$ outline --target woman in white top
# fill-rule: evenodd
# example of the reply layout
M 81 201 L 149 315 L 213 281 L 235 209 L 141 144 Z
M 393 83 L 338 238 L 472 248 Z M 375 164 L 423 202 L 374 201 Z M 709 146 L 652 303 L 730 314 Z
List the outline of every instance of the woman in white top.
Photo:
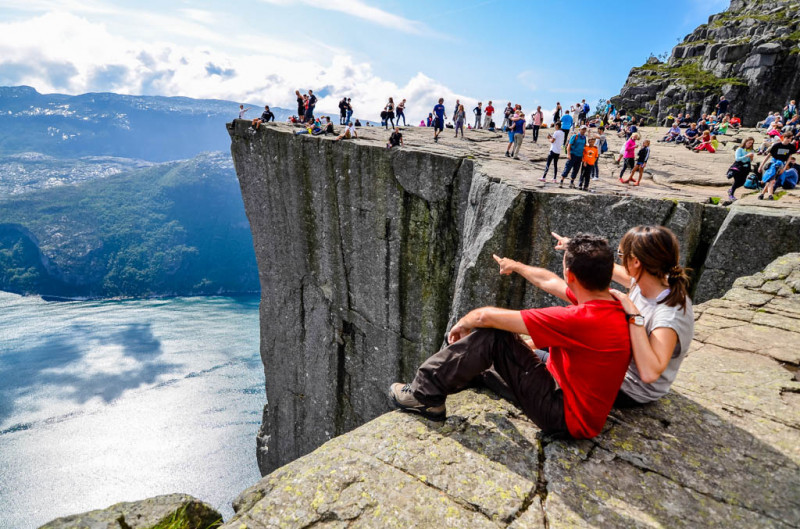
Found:
M 688 294 L 689 279 L 685 269 L 680 266 L 679 242 L 672 231 L 662 226 L 638 226 L 629 230 L 620 241 L 618 254 L 621 264 L 615 264 L 613 280 L 622 285 L 631 285 L 628 295 L 614 289 L 610 292 L 621 302 L 628 317 L 633 356 L 615 404 L 618 407 L 631 407 L 654 401 L 667 393 L 691 344 L 694 331 L 694 318 L 691 299 Z M 556 249 L 560 248 L 569 240 L 554 233 L 558 242 Z
M 622 264 L 615 265 L 613 280 L 622 285 L 630 285 L 628 296 L 616 290 L 611 291 L 621 302 L 628 315 L 633 357 L 616 402 L 617 407 L 629 407 L 657 400 L 668 392 L 690 347 L 694 331 L 694 317 L 691 300 L 688 295 L 689 279 L 685 269 L 680 266 L 679 241 L 672 231 L 662 226 L 637 226 L 626 233 L 620 242 L 618 254 Z

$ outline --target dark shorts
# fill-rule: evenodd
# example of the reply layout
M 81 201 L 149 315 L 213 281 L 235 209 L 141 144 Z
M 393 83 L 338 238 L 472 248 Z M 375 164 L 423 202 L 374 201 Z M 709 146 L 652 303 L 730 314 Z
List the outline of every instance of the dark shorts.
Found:
M 435 118 L 433 121 L 433 126 L 435 131 L 440 130 L 438 131 L 442 131 L 444 127 L 444 120 L 440 118 Z

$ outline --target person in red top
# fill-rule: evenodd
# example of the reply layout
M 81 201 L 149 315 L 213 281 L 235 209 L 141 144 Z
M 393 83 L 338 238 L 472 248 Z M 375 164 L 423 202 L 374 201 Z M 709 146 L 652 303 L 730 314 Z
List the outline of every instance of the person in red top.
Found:
M 492 105 L 492 101 L 489 101 L 487 105 L 484 110 L 485 117 L 483 129 L 488 129 L 489 125 L 493 118 L 492 117 L 495 109 Z
M 591 438 L 600 433 L 621 386 L 631 358 L 631 348 L 627 317 L 620 302 L 608 292 L 614 266 L 613 252 L 604 238 L 581 233 L 566 243 L 563 265 L 563 279 L 545 269 L 528 266 L 513 260 L 494 256 L 503 275 L 518 273 L 537 287 L 572 304 L 520 311 L 489 307 L 472 310 L 452 327 L 448 335 L 448 345 L 423 363 L 410 384 L 394 383 L 390 388 L 390 397 L 396 407 L 420 414 L 432 420 L 444 420 L 446 416 L 446 396 L 477 382 L 482 383 L 516 404 L 545 434 L 568 438 Z M 519 334 L 529 334 L 533 347 L 520 338 Z M 549 348 L 549 354 L 536 349 Z

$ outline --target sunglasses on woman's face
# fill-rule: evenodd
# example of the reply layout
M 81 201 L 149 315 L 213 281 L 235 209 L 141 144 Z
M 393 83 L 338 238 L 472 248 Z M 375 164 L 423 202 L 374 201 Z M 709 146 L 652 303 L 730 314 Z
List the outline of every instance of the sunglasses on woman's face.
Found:
M 619 260 L 622 260 L 624 256 L 624 254 L 622 250 L 617 250 L 616 255 Z

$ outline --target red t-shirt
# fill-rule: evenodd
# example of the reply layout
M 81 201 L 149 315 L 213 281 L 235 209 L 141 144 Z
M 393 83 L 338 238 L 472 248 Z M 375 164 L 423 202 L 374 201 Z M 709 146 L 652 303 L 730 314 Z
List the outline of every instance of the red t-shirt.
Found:
M 600 433 L 621 386 L 631 358 L 631 347 L 628 326 L 623 308 L 618 301 L 594 300 L 579 305 L 573 293 L 568 288 L 567 295 L 573 305 L 565 307 L 553 307 L 521 311 L 524 322 L 537 348 L 550 348 L 547 368 L 562 389 L 565 409 L 565 420 L 570 434 L 575 438 L 591 438 Z
M 494 111 L 494 107 L 490 105 L 488 105 L 485 109 L 485 113 L 487 116 L 491 116 L 492 115 Z

